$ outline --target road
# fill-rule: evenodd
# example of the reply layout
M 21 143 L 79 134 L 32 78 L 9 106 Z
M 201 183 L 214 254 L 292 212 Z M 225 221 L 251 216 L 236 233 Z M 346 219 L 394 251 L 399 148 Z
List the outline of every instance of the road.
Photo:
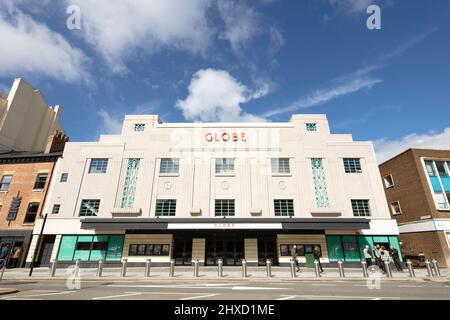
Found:
M 336 300 L 397 300 L 406 299 L 423 300 L 427 299 L 450 300 L 450 282 L 410 281 L 381 281 L 379 289 L 369 289 L 365 280 L 346 280 L 312 281 L 265 280 L 261 281 L 239 280 L 142 280 L 138 281 L 134 280 L 81 280 L 80 290 L 69 290 L 64 279 L 46 280 L 31 280 L 10 280 L 2 281 L 0 288 L 16 288 L 20 292 L 12 294 L 0 296 L 0 300 L 128 300 L 241 300 L 302 300 L 315 299 Z

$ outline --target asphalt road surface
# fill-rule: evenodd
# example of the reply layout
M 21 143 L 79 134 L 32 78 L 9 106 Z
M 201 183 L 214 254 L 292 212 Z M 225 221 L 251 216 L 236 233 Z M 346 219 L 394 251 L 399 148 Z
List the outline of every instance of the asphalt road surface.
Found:
M 278 280 L 250 281 L 225 280 L 221 281 L 206 280 L 144 280 L 140 281 L 126 280 L 103 281 L 99 280 L 82 280 L 79 289 L 72 290 L 73 283 L 68 286 L 65 280 L 58 280 L 10 280 L 2 281 L 0 288 L 16 288 L 20 292 L 0 296 L 0 300 L 124 300 L 128 299 L 135 300 L 245 300 L 253 299 L 258 300 L 321 300 L 393 300 L 412 299 L 423 300 L 427 299 L 450 300 L 450 282 L 381 281 L 379 289 L 375 288 L 369 289 L 365 280 L 332 280 L 324 282 L 314 281 L 282 281 Z

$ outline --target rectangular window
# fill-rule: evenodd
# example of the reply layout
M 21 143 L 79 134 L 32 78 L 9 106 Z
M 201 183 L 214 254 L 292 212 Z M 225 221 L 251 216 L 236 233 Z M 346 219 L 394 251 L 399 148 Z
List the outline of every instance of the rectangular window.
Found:
M 106 173 L 108 164 L 108 159 L 91 159 L 90 167 L 89 169 L 89 173 L 95 173 L 93 174 L 100 173 Z
M 131 256 L 167 256 L 169 255 L 169 251 L 170 245 L 168 244 L 130 244 L 129 248 L 129 252 L 128 255 Z
M 176 199 L 165 199 L 163 200 L 157 200 L 156 203 L 156 210 L 155 215 L 158 216 L 175 216 L 176 212 Z
M 68 173 L 62 173 L 60 178 L 60 182 L 67 182 L 68 178 Z
M 37 190 L 44 189 L 47 180 L 48 174 L 46 173 L 41 173 L 37 175 L 33 190 L 34 189 Z
M 136 123 L 138 124 L 135 124 L 134 129 L 135 132 L 143 132 L 145 129 L 145 124 L 140 123 Z
M 276 199 L 278 200 L 274 200 L 274 206 L 275 216 L 294 216 L 294 211 L 293 200 L 282 200 Z
M 307 123 L 306 126 L 307 131 L 312 132 L 318 131 L 317 130 L 317 124 L 315 123 Z
M 59 204 L 54 204 L 53 208 L 52 209 L 52 214 L 59 214 L 60 209 L 61 205 Z
M 345 171 L 347 173 L 361 173 L 362 171 L 360 160 L 359 158 L 345 158 L 343 159 Z
M 446 196 L 443 192 L 439 191 L 435 191 L 436 204 L 439 209 L 448 209 L 448 203 L 446 200 Z
M 99 209 L 100 204 L 100 200 L 82 200 L 80 210 L 79 216 L 97 216 Z
M 24 222 L 25 223 L 34 223 L 36 218 L 39 207 L 39 203 L 35 202 L 31 203 L 29 203 L 25 217 Z
M 371 214 L 369 204 L 369 200 L 351 200 L 352 208 L 354 216 L 371 216 Z
M 432 177 L 436 176 L 436 173 L 433 165 L 433 161 L 427 160 L 425 162 L 426 169 L 429 176 Z
M 233 158 L 220 158 L 216 159 L 216 174 L 230 174 L 234 173 L 235 169 L 235 163 L 234 165 L 235 159 Z
M 179 172 L 179 159 L 166 158 L 162 158 L 164 159 L 161 159 L 160 172 L 162 174 L 178 174 Z
M 0 191 L 6 191 L 8 190 L 12 179 L 12 175 L 4 175 L 0 183 Z
M 235 200 L 233 199 L 218 199 L 220 200 L 215 200 L 215 216 L 234 216 L 235 214 Z
M 391 210 L 393 215 L 399 215 L 403 212 L 401 212 L 400 203 L 397 201 L 391 203 Z
M 394 186 L 394 183 L 392 175 L 388 175 L 384 177 L 384 183 L 386 188 L 390 188 Z
M 442 177 L 448 177 L 448 175 L 447 171 L 445 167 L 445 162 L 443 161 L 435 161 L 436 167 L 441 178 Z
M 290 167 L 289 158 L 272 158 L 271 161 L 272 173 L 277 174 L 289 174 L 290 172 Z

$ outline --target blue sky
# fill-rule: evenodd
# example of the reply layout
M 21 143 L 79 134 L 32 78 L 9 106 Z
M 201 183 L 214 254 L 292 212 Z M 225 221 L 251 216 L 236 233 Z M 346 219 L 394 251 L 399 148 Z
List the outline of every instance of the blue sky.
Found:
M 22 77 L 41 90 L 50 105 L 60 104 L 63 108 L 62 118 L 63 124 L 72 141 L 91 141 L 97 139 L 100 133 L 116 133 L 125 114 L 160 114 L 164 122 L 205 121 L 288 121 L 292 113 L 327 113 L 333 133 L 352 133 L 355 140 L 373 140 L 380 161 L 409 147 L 450 147 L 450 2 L 446 0 L 421 1 L 417 0 L 301 0 L 294 1 L 260 0 L 249 1 L 167 0 L 109 0 L 44 0 L 39 2 L 28 0 L 3 0 L 0 6 L 0 91 L 7 92 L 14 78 Z M 379 4 L 382 14 L 382 30 L 368 30 L 366 10 L 369 4 Z M 69 30 L 66 25 L 68 5 L 78 5 L 81 11 L 81 30 Z

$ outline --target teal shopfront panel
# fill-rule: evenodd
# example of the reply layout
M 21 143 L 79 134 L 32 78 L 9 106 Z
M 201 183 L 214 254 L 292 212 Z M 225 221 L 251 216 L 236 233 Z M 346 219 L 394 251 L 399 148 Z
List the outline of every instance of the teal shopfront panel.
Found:
M 109 237 L 107 236 L 94 236 L 93 238 L 92 249 L 91 251 L 89 260 L 92 261 L 98 261 L 102 259 L 104 260 L 106 255 L 106 253 L 108 246 L 108 241 Z
M 372 254 L 373 244 L 374 246 L 373 237 L 371 236 L 358 236 L 358 241 L 360 252 L 361 258 L 364 258 L 364 253 L 363 251 L 366 245 L 368 245 L 370 250 L 371 255 Z
M 106 260 L 109 261 L 120 261 L 122 257 L 122 253 L 124 241 L 124 236 L 122 235 L 118 235 L 116 236 L 110 236 L 109 238 L 109 242 L 106 255 Z
M 361 261 L 359 250 L 358 241 L 356 236 L 342 236 L 342 245 L 343 245 L 345 261 L 353 262 L 357 261 Z
M 398 240 L 397 236 L 389 236 L 389 242 L 394 248 L 398 250 L 399 254 L 400 260 L 403 261 L 402 254 Z
M 74 260 L 78 260 L 79 259 L 83 261 L 88 261 L 89 259 L 93 237 L 94 236 L 79 236 L 78 239 L 74 256 Z
M 376 244 L 388 244 L 389 242 L 389 240 L 387 236 L 373 236 L 373 242 Z
M 327 247 L 328 251 L 329 260 L 332 262 L 340 261 L 338 260 L 344 261 L 344 257 L 342 248 L 341 237 L 339 236 L 326 236 Z
M 63 236 L 61 240 L 58 255 L 58 261 L 72 261 L 76 246 L 78 236 Z

